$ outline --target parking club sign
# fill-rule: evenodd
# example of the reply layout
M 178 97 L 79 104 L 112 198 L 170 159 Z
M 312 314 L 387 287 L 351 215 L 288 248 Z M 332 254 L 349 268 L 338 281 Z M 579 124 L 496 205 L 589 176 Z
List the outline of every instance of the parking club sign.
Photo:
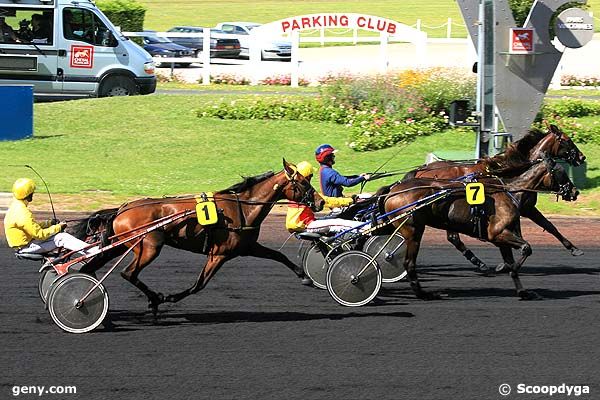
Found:
M 510 54 L 529 54 L 534 52 L 534 29 L 530 28 L 510 28 Z
M 71 53 L 70 66 L 76 68 L 93 68 L 93 56 L 94 50 L 93 46 L 85 46 L 71 45 Z

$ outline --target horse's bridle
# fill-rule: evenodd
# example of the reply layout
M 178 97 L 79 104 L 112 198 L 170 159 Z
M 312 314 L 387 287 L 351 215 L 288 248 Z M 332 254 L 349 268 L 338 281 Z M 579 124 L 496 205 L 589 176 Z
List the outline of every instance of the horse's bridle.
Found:
M 579 158 L 579 152 L 576 146 L 570 144 L 568 149 L 564 151 L 563 156 L 559 157 L 564 160 L 571 165 L 575 166 L 580 165 L 578 158 Z M 563 143 L 572 143 L 571 139 L 563 139 L 562 133 L 561 136 L 557 135 L 557 145 L 558 147 L 556 152 L 553 152 L 558 156 L 561 147 Z
M 557 175 L 557 172 L 561 172 L 557 165 L 555 161 L 550 157 L 546 157 L 542 159 L 545 163 L 546 167 L 550 174 L 552 181 L 553 186 L 558 186 L 558 190 L 556 192 L 557 196 L 561 196 L 565 200 L 572 199 L 571 192 L 574 186 L 572 182 L 568 178 L 566 182 L 561 184 Z
M 315 209 L 314 196 L 316 190 L 308 183 L 308 179 L 306 182 L 309 188 L 302 188 L 300 183 L 296 178 L 299 173 L 294 168 L 294 172 L 290 175 L 286 170 L 285 173 L 288 183 L 282 187 L 282 191 L 287 185 L 291 183 L 294 196 L 295 199 L 296 193 L 304 190 L 304 194 L 298 203 L 310 207 L 311 209 Z

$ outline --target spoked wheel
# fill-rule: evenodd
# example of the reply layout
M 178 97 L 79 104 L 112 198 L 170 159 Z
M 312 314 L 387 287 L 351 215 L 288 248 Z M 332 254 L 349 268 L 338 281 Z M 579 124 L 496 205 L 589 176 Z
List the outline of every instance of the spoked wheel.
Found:
M 314 244 L 307 250 L 303 259 L 302 264 L 305 273 L 312 281 L 314 286 L 321 289 L 327 289 L 326 283 L 327 269 L 328 267 L 323 254 L 319 249 L 318 245 Z
M 375 258 L 382 274 L 382 281 L 387 283 L 392 282 L 396 282 L 404 278 L 407 274 L 404 268 L 404 258 L 406 251 L 405 239 L 400 234 L 395 234 L 390 237 L 389 235 L 379 235 L 369 238 L 364 247 L 364 251 Z
M 43 270 L 40 275 L 38 286 L 38 291 L 41 298 L 44 303 L 46 303 L 47 296 L 51 286 L 57 279 L 58 275 L 52 266 Z
M 372 257 L 365 253 L 360 251 L 349 251 L 341 254 L 332 261 L 328 269 L 327 276 L 327 287 L 330 294 L 336 301 L 342 305 L 352 307 L 364 305 L 371 301 L 377 294 L 381 286 L 382 280 L 381 272 L 376 262 Z
M 84 301 L 80 301 L 99 281 L 89 275 L 78 273 L 73 273 L 64 276 L 57 281 L 51 288 L 47 298 L 49 311 L 52 318 L 57 325 L 62 329 L 71 333 L 84 333 L 95 329 L 104 319 L 108 310 L 108 295 L 105 289 L 101 284 L 94 288 Z

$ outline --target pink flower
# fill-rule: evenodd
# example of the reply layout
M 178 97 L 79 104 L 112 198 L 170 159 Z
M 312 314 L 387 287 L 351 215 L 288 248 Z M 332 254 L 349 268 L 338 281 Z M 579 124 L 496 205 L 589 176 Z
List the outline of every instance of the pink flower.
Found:
M 409 107 L 407 110 L 408 113 L 412 113 L 416 110 L 412 107 Z

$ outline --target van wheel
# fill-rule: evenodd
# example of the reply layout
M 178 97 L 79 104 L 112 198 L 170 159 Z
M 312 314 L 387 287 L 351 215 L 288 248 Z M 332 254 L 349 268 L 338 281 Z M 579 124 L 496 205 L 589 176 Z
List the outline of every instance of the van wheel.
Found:
M 138 89 L 136 85 L 132 79 L 124 76 L 110 76 L 103 82 L 99 92 L 99 97 L 106 97 L 121 96 L 136 95 L 139 93 Z

